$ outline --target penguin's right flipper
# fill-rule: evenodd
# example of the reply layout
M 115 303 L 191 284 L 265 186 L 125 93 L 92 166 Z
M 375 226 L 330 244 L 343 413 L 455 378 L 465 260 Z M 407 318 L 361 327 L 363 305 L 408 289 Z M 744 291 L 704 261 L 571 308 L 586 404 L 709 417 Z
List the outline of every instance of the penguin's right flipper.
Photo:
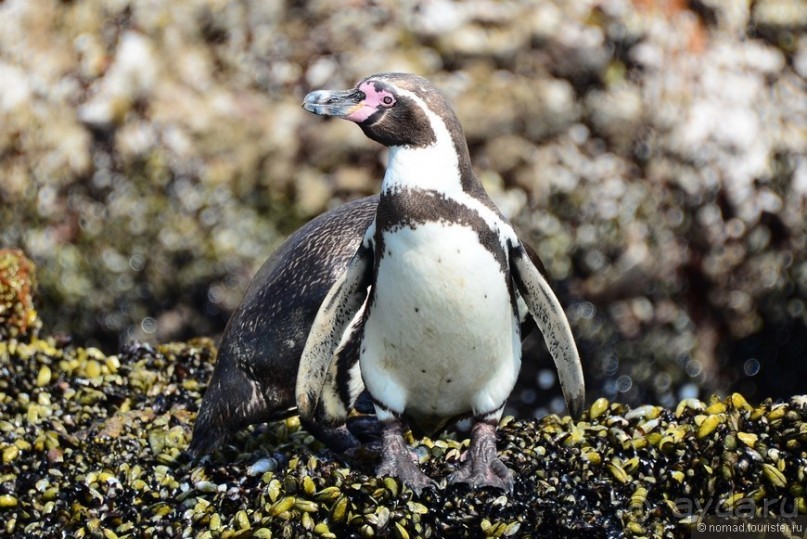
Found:
M 368 296 L 368 288 L 371 284 L 374 253 L 369 241 L 365 241 L 356 253 L 347 268 L 334 284 L 323 301 L 312 326 L 301 357 L 296 386 L 296 400 L 298 411 L 302 419 L 306 421 L 314 418 L 326 385 L 330 388 L 336 385 L 338 381 L 334 379 L 336 369 L 331 369 L 331 364 L 341 351 L 354 344 L 361 331 L 362 317 L 362 308 Z M 372 232 L 368 231 L 367 237 L 372 237 Z
M 359 396 L 365 389 L 359 363 L 360 348 L 363 335 L 365 303 L 354 316 L 350 324 L 343 334 L 341 340 L 334 353 L 328 369 L 320 395 L 320 399 L 315 418 L 319 422 L 325 426 L 335 426 L 345 423 Z
M 520 294 L 542 334 L 555 363 L 562 391 L 571 416 L 579 417 L 585 405 L 585 386 L 581 361 L 568 320 L 561 305 L 538 266 L 533 262 L 523 244 L 520 242 L 510 248 L 511 274 Z

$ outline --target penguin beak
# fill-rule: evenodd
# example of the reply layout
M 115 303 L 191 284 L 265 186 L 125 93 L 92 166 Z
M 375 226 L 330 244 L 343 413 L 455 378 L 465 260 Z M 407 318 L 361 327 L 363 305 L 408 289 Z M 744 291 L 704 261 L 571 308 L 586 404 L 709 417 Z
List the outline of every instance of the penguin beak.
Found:
M 344 118 L 352 120 L 351 116 L 357 111 L 364 106 L 365 93 L 360 90 L 354 89 L 340 91 L 322 90 L 313 91 L 304 98 L 302 105 L 304 109 L 317 115 Z

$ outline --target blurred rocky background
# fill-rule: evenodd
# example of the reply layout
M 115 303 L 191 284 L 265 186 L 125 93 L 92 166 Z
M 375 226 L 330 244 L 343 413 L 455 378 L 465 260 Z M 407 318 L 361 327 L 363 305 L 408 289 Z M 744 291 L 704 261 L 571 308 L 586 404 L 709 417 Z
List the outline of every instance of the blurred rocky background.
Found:
M 569 312 L 585 360 L 590 394 L 624 402 L 670 405 L 684 397 L 741 391 L 750 400 L 785 397 L 807 391 L 807 224 L 807 4 L 802 0 L 508 0 L 434 1 L 103 0 L 0 0 L 0 247 L 20 249 L 38 265 L 39 312 L 48 330 L 112 352 L 131 340 L 154 342 L 219 335 L 258 267 L 287 234 L 309 218 L 349 199 L 378 191 L 384 163 L 382 150 L 348 122 L 327 122 L 301 111 L 300 100 L 311 88 L 346 88 L 370 73 L 397 70 L 416 72 L 434 80 L 451 97 L 464 124 L 477 173 L 497 203 L 542 257 Z M 534 338 L 524 372 L 511 404 L 523 416 L 561 408 L 552 367 Z

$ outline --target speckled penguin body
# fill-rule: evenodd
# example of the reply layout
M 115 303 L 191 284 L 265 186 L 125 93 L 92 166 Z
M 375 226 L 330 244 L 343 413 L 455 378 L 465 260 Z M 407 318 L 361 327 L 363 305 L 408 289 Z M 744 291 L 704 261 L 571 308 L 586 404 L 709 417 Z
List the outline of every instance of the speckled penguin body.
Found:
M 206 453 L 220 446 L 231 434 L 247 425 L 282 418 L 294 413 L 295 401 L 294 389 L 300 356 L 314 317 L 326 293 L 344 269 L 360 244 L 363 234 L 375 216 L 379 197 L 373 196 L 350 202 L 313 220 L 293 233 L 264 264 L 255 276 L 240 305 L 233 314 L 222 336 L 216 366 L 196 421 L 190 450 L 196 454 Z M 334 449 L 342 448 L 336 439 Z

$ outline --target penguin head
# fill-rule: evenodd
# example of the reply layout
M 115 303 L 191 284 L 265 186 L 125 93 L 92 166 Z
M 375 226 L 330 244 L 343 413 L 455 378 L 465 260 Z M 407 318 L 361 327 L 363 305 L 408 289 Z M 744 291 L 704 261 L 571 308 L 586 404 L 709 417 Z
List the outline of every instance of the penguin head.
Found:
M 384 73 L 370 76 L 359 82 L 352 90 L 319 90 L 308 93 L 303 102 L 303 109 L 319 115 L 342 118 L 355 122 L 361 127 L 367 137 L 386 146 L 426 147 L 434 143 L 437 136 L 433 123 L 435 116 L 443 121 L 449 131 L 461 130 L 455 113 L 443 95 L 427 79 L 407 73 Z

